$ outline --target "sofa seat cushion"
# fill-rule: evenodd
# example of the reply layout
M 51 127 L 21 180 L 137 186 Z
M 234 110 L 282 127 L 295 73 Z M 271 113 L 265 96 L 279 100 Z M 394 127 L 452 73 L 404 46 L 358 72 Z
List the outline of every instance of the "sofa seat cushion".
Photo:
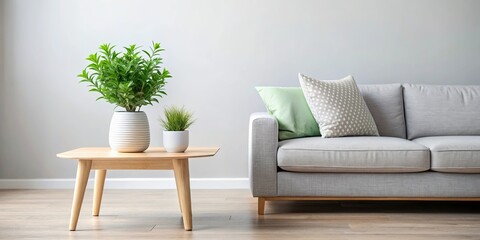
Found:
M 412 140 L 431 149 L 431 169 L 435 171 L 441 172 L 464 173 L 480 173 L 480 136 L 436 136 L 432 137 L 425 137 Z
M 316 137 L 293 139 L 279 142 L 279 146 L 277 160 L 280 168 L 287 171 L 302 172 L 380 172 L 386 173 L 391 172 L 419 172 L 429 170 L 430 166 L 430 152 L 428 148 L 424 146 L 404 139 L 391 137 L 363 136 L 355 137 L 327 138 Z

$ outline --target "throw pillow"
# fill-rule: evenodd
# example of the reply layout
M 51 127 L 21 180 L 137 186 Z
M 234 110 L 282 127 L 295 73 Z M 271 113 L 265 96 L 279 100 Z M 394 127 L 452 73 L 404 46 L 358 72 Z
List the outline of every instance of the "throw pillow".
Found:
M 331 137 L 371 135 L 379 136 L 378 131 L 373 118 L 352 76 L 348 76 L 343 79 L 337 80 L 318 80 L 299 74 L 299 80 L 307 102 L 319 126 L 322 137 L 328 138 Z
M 301 88 L 285 87 L 255 87 L 261 97 L 269 113 L 271 114 L 277 119 L 279 128 L 279 140 L 311 136 L 319 136 L 320 132 L 317 124 L 307 104 Z

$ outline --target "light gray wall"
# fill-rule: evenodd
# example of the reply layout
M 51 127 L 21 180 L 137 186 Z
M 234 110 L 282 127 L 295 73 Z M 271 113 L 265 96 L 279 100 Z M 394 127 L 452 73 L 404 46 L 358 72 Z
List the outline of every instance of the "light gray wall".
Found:
M 161 130 L 156 121 L 165 105 L 184 105 L 195 112 L 198 121 L 191 129 L 191 145 L 202 146 L 218 145 L 222 147 L 216 158 L 191 160 L 191 177 L 247 177 L 247 134 L 249 113 L 265 110 L 253 87 L 258 85 L 299 86 L 296 78 L 298 71 L 319 78 L 339 78 L 352 73 L 359 83 L 390 83 L 399 82 L 445 84 L 480 84 L 480 1 L 454 0 L 447 1 L 431 0 L 408 1 L 402 0 L 381 0 L 279 1 L 275 0 L 131 1 L 92 1 L 16 0 L 4 2 L 5 27 L 3 31 L 5 67 L 1 85 L 2 101 L 0 160 L 0 178 L 74 178 L 76 164 L 72 161 L 57 159 L 55 153 L 82 146 L 108 146 L 108 129 L 113 107 L 106 103 L 93 101 L 97 96 L 87 91 L 87 87 L 78 83 L 76 76 L 87 63 L 84 58 L 102 43 L 110 42 L 121 46 L 132 43 L 147 45 L 153 40 L 161 42 L 164 49 L 165 64 L 174 76 L 167 85 L 168 96 L 159 104 L 144 109 L 150 117 L 152 145 L 161 146 Z M 166 172 L 145 172 L 125 171 L 110 174 L 115 177 L 164 177 L 172 175 Z
M 4 34 L 5 12 L 4 1 L 0 0 L 0 177 L 2 176 L 1 171 L 2 173 L 3 163 L 5 161 L 3 157 L 3 153 L 5 150 L 2 144 L 7 141 L 7 137 L 3 128 L 3 124 L 6 120 L 6 114 L 4 111 L 6 90 L 4 84 L 5 83 L 4 78 L 5 71 L 4 70 L 4 56 L 5 58 L 4 49 Z

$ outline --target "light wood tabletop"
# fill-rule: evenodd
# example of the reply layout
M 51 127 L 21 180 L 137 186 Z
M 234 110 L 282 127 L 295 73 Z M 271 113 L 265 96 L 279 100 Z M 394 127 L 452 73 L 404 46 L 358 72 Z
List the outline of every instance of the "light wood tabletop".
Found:
M 127 159 L 169 159 L 176 158 L 180 159 L 191 158 L 205 157 L 214 156 L 218 152 L 219 148 L 217 147 L 193 147 L 189 148 L 183 153 L 169 153 L 165 151 L 163 147 L 152 147 L 148 149 L 144 152 L 138 153 L 121 153 L 113 151 L 109 148 L 101 147 L 94 147 L 92 148 L 79 148 L 61 153 L 57 154 L 57 157 L 61 158 L 72 159 L 108 159 L 112 160 Z
M 101 202 L 107 170 L 116 169 L 173 170 L 175 177 L 180 207 L 182 213 L 185 230 L 189 231 L 192 230 L 192 220 L 189 171 L 189 158 L 212 157 L 219 151 L 219 147 L 193 147 L 189 148 L 183 153 L 167 153 L 163 148 L 157 147 L 152 147 L 141 153 L 120 153 L 113 151 L 109 148 L 80 148 L 57 154 L 57 158 L 78 159 L 77 173 L 69 227 L 71 231 L 75 231 L 77 226 L 79 216 L 89 176 L 90 170 L 96 169 L 95 179 L 92 216 L 99 216 Z

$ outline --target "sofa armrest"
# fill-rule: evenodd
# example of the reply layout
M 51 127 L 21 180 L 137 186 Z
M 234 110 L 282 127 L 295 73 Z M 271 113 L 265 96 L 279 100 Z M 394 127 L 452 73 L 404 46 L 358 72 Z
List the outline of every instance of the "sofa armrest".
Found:
M 277 196 L 277 159 L 278 137 L 278 124 L 276 118 L 267 113 L 251 113 L 249 127 L 249 149 L 248 153 L 249 163 L 249 173 L 251 190 L 254 197 Z

